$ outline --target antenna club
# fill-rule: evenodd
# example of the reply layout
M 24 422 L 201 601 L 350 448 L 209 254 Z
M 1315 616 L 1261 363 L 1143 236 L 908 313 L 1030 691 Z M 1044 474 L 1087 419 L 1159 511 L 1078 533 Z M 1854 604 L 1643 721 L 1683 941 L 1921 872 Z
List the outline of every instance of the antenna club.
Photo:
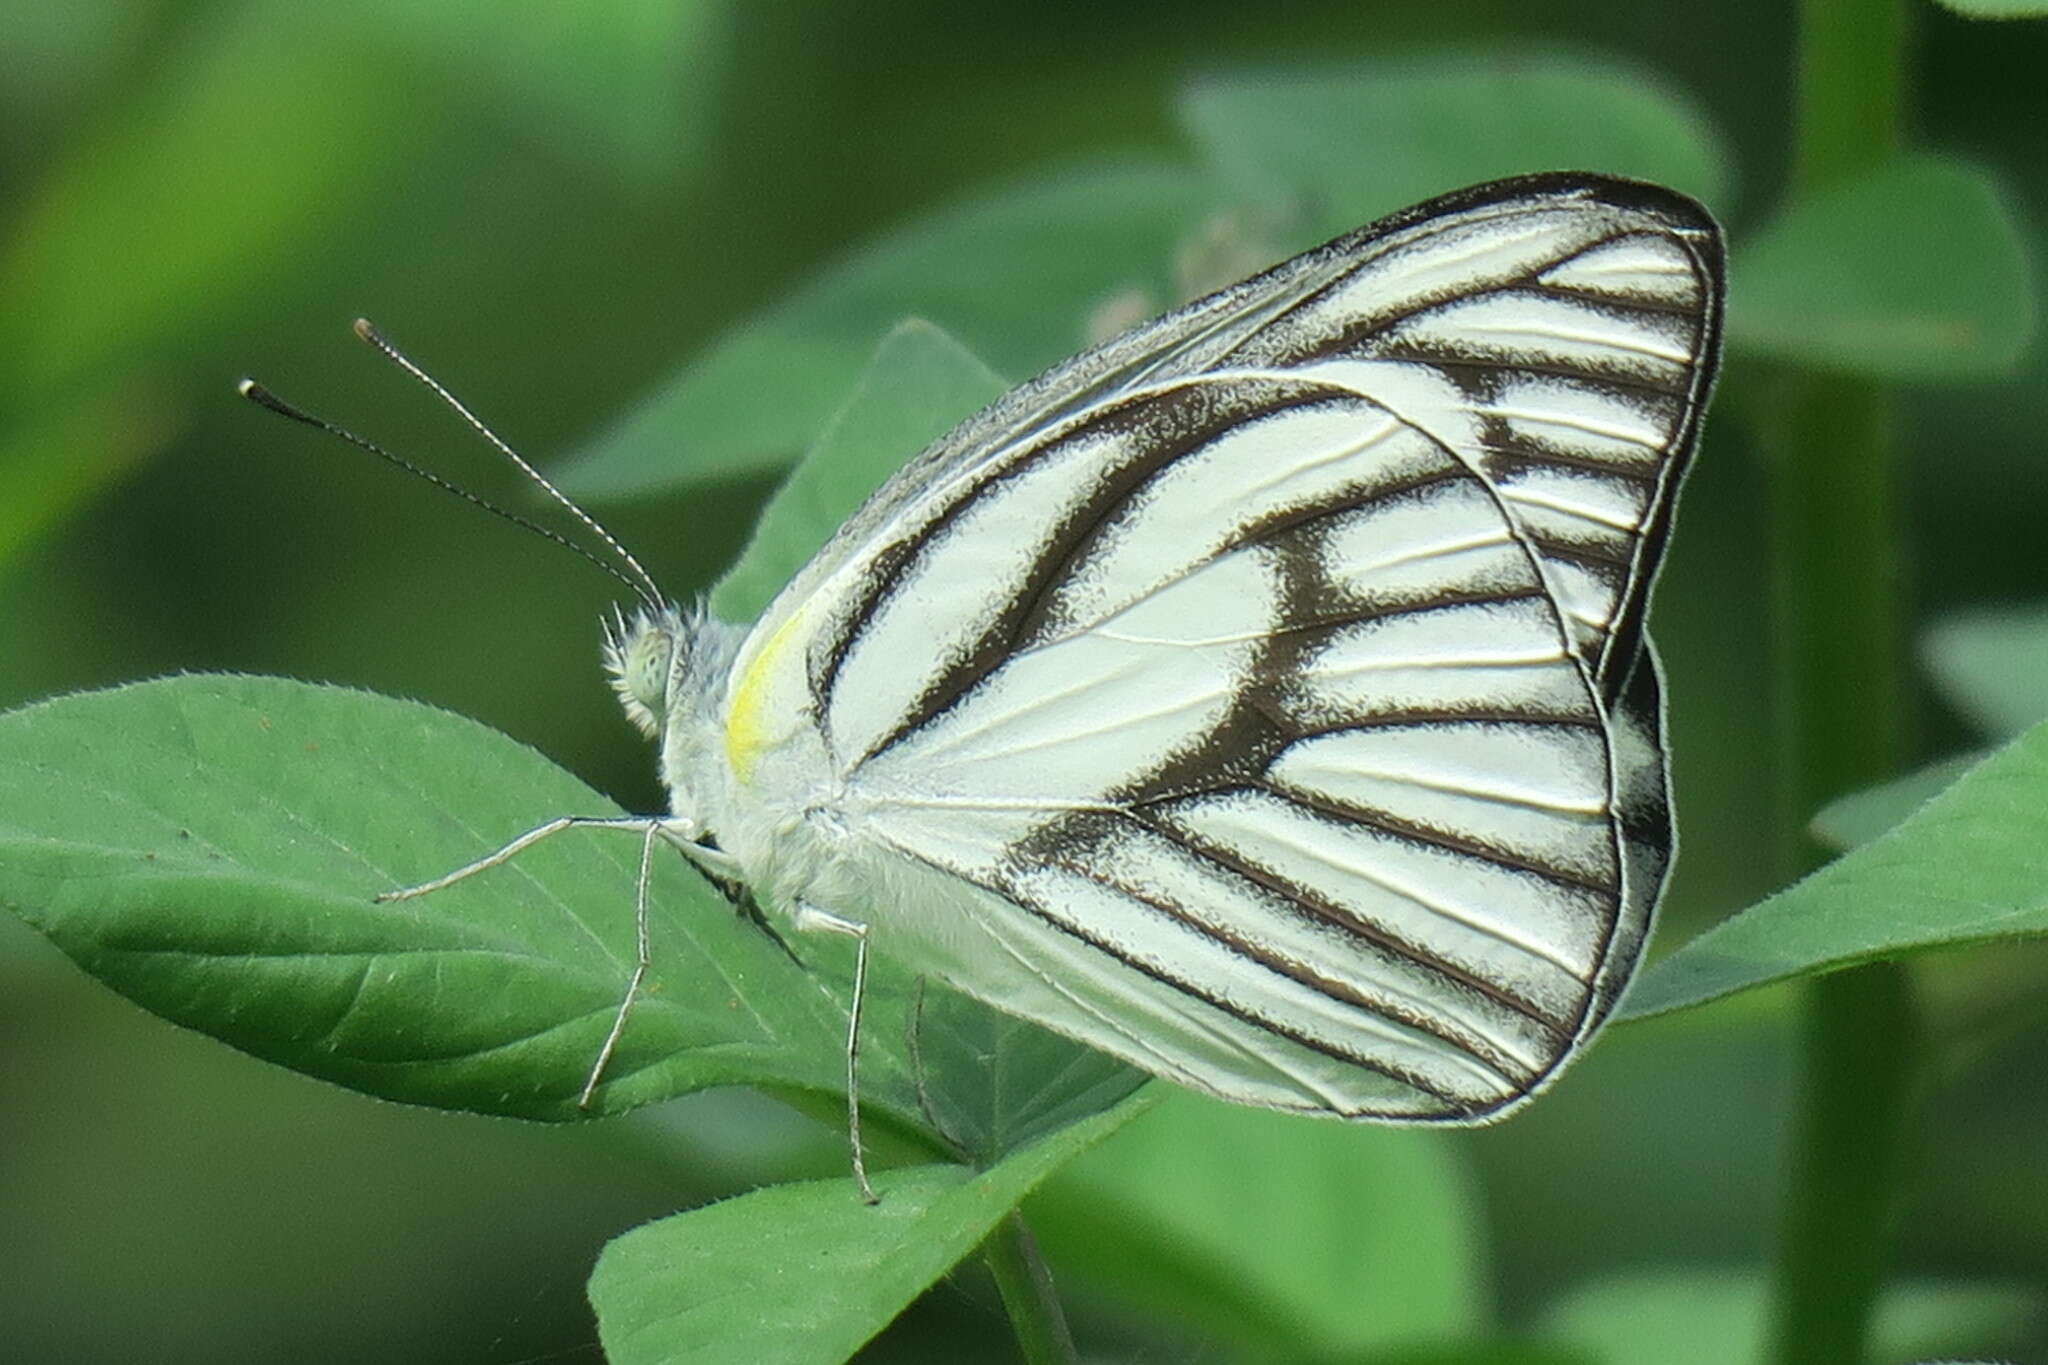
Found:
M 259 383 L 251 379 L 245 378 L 236 385 L 237 393 L 247 400 L 273 413 L 306 425 L 325 429 L 330 425 L 283 400 Z
M 357 317 L 351 325 L 354 333 L 362 340 L 375 346 L 380 339 L 380 335 L 374 324 L 364 317 Z

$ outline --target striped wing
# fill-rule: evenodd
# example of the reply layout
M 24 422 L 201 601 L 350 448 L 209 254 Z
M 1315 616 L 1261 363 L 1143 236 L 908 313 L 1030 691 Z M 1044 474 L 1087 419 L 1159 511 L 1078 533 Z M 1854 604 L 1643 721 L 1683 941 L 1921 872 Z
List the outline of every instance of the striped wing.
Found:
M 917 877 L 974 887 L 954 912 L 876 913 L 887 949 L 970 992 L 1201 1088 L 1255 1102 L 1365 1116 L 1468 1119 L 1496 1113 L 1537 1089 L 1613 1006 L 1644 938 L 1671 847 L 1656 686 L 1639 620 L 1714 360 L 1720 291 L 1718 237 L 1695 205 L 1657 190 L 1583 178 L 1546 177 L 1478 188 L 1361 231 L 1078 359 L 975 418 L 887 487 L 771 610 L 735 667 L 742 678 L 767 639 L 802 612 L 807 686 L 847 829 Z
M 1634 660 L 1646 598 L 1718 360 L 1724 262 L 1719 228 L 1697 203 L 1653 186 L 1582 175 L 1548 174 L 1484 184 L 1428 202 L 1351 233 L 1090 350 L 1009 393 L 911 462 L 856 514 L 769 611 L 770 622 L 814 598 L 829 580 L 885 560 L 907 531 L 1019 456 L 1036 435 L 1121 392 L 1239 367 L 1322 370 L 1391 406 L 1473 462 L 1517 511 L 1610 696 L 1617 695 Z

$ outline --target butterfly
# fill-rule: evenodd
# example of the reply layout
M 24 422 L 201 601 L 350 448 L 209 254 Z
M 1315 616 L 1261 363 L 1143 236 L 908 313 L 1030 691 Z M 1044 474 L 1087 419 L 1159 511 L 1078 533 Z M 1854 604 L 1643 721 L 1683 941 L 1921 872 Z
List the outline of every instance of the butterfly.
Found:
M 403 897 L 438 890 L 563 829 L 603 824 L 673 846 L 788 930 L 849 936 L 857 945 L 847 1052 L 854 1171 L 865 1194 L 856 1066 L 869 944 L 911 970 L 1185 1086 L 1247 1104 L 1355 1119 L 1475 1123 L 1502 1116 L 1545 1087 L 1612 1013 L 1641 955 L 1674 850 L 1659 671 L 1643 619 L 1716 370 L 1724 289 L 1723 238 L 1703 207 L 1670 189 L 1594 175 L 1553 173 L 1480 184 L 1394 214 L 1080 353 L 969 418 L 889 479 L 747 628 L 674 604 L 599 526 L 642 602 L 609 628 L 604 661 L 628 716 L 657 744 L 671 809 L 661 816 L 557 820 Z M 583 1095 L 598 1086 L 649 961 L 642 871 L 639 964 Z

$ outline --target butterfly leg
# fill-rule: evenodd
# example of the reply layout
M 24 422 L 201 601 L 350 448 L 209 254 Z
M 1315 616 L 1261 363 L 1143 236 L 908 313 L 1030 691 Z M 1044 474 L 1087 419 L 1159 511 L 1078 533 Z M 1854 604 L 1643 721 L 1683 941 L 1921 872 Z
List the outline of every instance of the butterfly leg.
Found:
M 660 824 L 651 822 L 646 827 L 636 887 L 636 961 L 625 992 L 607 1036 L 594 1062 L 577 1101 L 579 1108 L 588 1108 L 594 1092 L 608 1065 L 625 1028 L 629 1014 L 651 964 L 649 917 L 649 888 L 653 850 L 662 830 Z
M 611 1026 L 578 1097 L 578 1107 L 587 1109 L 621 1038 L 631 1010 L 651 965 L 649 902 L 652 852 L 657 839 L 667 841 L 714 873 L 737 876 L 729 858 L 714 849 L 703 847 L 690 838 L 691 828 L 671 818 L 646 816 L 604 817 L 565 816 L 557 818 L 524 833 L 497 850 L 432 881 L 375 896 L 376 903 L 390 903 L 425 896 L 504 863 L 538 842 L 569 829 L 584 828 L 631 830 L 643 834 L 643 845 L 636 891 L 636 962 Z
M 416 898 L 445 888 L 491 868 L 501 865 L 533 845 L 569 829 L 582 828 L 623 829 L 651 833 L 664 830 L 670 822 L 666 817 L 649 816 L 601 817 L 565 816 L 551 820 L 524 833 L 497 850 L 441 877 L 413 886 L 378 894 L 373 900 L 377 903 L 389 903 Z
M 860 1127 L 858 1091 L 858 1065 L 860 1026 L 865 993 L 868 956 L 868 926 L 801 902 L 796 908 L 795 927 L 801 931 L 822 931 L 853 938 L 856 946 L 855 966 L 850 1005 L 846 1055 L 849 1133 L 853 1173 L 864 1201 L 871 1205 L 879 1202 L 866 1174 Z

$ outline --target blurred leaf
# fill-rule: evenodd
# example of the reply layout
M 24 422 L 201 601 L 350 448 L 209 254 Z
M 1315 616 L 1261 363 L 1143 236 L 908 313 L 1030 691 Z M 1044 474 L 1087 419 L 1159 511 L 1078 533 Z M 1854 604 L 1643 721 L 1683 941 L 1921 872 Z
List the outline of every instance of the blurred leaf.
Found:
M 392 44 L 411 54 L 423 80 L 457 83 L 464 95 L 495 102 L 528 131 L 551 142 L 569 164 L 609 166 L 629 185 L 650 179 L 672 184 L 704 170 L 723 126 L 726 6 L 717 0 L 615 0 L 596 6 L 563 5 L 550 0 L 444 0 L 429 5 L 410 0 L 360 2 L 320 12 L 321 19 L 362 42 Z
M 503 867 L 418 900 L 379 906 L 373 894 L 451 870 L 554 815 L 615 813 L 615 807 L 531 750 L 474 723 L 418 704 L 280 680 L 191 675 L 41 703 L 0 718 L 0 902 L 19 912 L 90 973 L 147 1009 L 269 1060 L 385 1098 L 533 1118 L 568 1119 L 632 970 L 637 838 L 600 830 L 550 838 Z M 595 1102 L 600 1113 L 715 1084 L 752 1081 L 841 1094 L 844 1017 L 839 1003 L 671 856 L 656 858 L 651 906 L 656 965 Z M 877 1037 L 876 1095 L 886 1095 L 891 1039 Z
M 2048 4 L 2041 0 L 1937 0 L 1945 7 L 1968 18 L 1997 20 L 2002 19 L 2022 19 L 2048 16 Z
M 1829 803 L 1809 821 L 1809 833 L 1819 842 L 1840 851 L 1861 845 L 1894 827 L 1987 756 L 1981 752 L 1950 757 Z
M 94 378 L 105 368 L 220 310 L 225 300 L 257 294 L 302 238 L 384 180 L 377 169 L 411 134 L 406 109 L 391 101 L 364 97 L 365 74 L 347 48 L 308 43 L 290 23 L 236 15 L 236 21 L 205 31 L 169 61 L 161 87 L 132 102 L 35 184 L 27 187 L 0 243 L 0 363 L 18 402 Z
M 2048 725 L 2043 723 L 2001 748 L 1888 832 L 1692 940 L 1644 972 L 1622 1003 L 1625 1017 L 1641 1017 L 1709 1001 L 1748 987 L 1908 953 L 2048 932 Z
M 604 1250 L 588 1287 L 606 1357 L 616 1365 L 651 1365 L 688 1360 L 833 1365 L 848 1358 L 952 1267 L 976 1249 L 1016 1205 L 1053 1170 L 1151 1105 L 1151 1096 L 1141 1096 L 1028 1147 L 984 1173 L 957 1166 L 925 1166 L 882 1173 L 874 1181 L 881 1203 L 864 1205 L 850 1179 L 776 1186 L 652 1223 L 615 1239 Z
M 40 408 L 27 423 L 0 434 L 0 538 L 0 569 L 70 511 L 162 445 L 171 425 L 163 397 L 140 386 L 110 387 L 72 402 Z
M 2048 605 L 2038 603 L 1951 613 L 1934 622 L 1920 635 L 1918 655 L 1946 700 L 1982 731 L 1993 738 L 2007 738 L 2048 717 Z
M 1232 1105 L 1173 1090 L 1157 1111 L 1077 1161 L 1035 1200 L 1030 1215 L 1049 1260 L 1105 1293 L 1202 1328 L 1243 1348 L 1253 1359 L 1351 1359 L 1374 1348 L 1482 1331 L 1486 1316 L 1479 1215 L 1468 1175 L 1439 1134 L 1346 1124 Z
M 1728 192 L 1727 156 L 1709 123 L 1642 71 L 1557 53 L 1503 60 L 1489 52 L 1398 63 L 1215 76 L 1191 82 L 1180 100 L 1181 118 L 1241 203 L 1298 205 L 1304 214 L 1298 245 L 1336 235 L 1382 215 L 1467 184 L 1527 172 L 1574 169 L 1656 180 L 1724 207 Z
M 907 315 L 927 318 L 963 340 L 1004 374 L 1032 374 L 1085 345 L 1088 316 L 1116 292 L 1135 286 L 1161 296 L 1175 245 L 1215 199 L 1202 176 L 1158 163 L 1098 166 L 996 187 L 902 225 L 843 257 L 769 310 L 730 329 L 660 392 L 558 472 L 563 486 L 585 499 L 651 494 L 686 484 L 775 468 L 809 446 L 860 375 L 877 340 Z
M 82 95 L 88 93 L 118 63 L 122 51 L 149 22 L 145 9 L 129 0 L 80 0 L 62 5 L 0 5 L 0 127 L 6 128 L 6 141 L 27 140 L 43 130 L 36 125 L 64 112 Z
M 765 506 L 745 552 L 711 592 L 710 606 L 715 616 L 734 622 L 750 622 L 876 488 L 899 467 L 965 417 L 999 396 L 1009 386 L 964 347 L 933 324 L 915 318 L 897 325 L 875 348 L 864 373 L 818 440 Z
M 1655 1361 L 1660 1365 L 1749 1365 L 1763 1359 L 1768 1294 L 1763 1275 L 1754 1271 L 1684 1271 L 1639 1274 L 1589 1285 L 1564 1296 L 1543 1315 L 1538 1326 L 1545 1335 L 1565 1343 L 1593 1348 L 1613 1362 Z M 1883 1293 L 1872 1329 L 1871 1360 L 1910 1360 L 1954 1350 L 1994 1350 L 2019 1343 L 2044 1302 L 2040 1291 L 2016 1284 L 1921 1281 L 1895 1285 Z
M 1738 248 L 1732 273 L 1728 329 L 1729 345 L 1753 353 L 1886 380 L 1987 379 L 2015 363 L 2031 336 L 2034 320 L 2032 271 L 2023 233 L 2002 192 L 1986 172 L 1965 162 L 1929 156 L 1902 156 L 1866 174 L 1837 184 L 1792 205 Z

